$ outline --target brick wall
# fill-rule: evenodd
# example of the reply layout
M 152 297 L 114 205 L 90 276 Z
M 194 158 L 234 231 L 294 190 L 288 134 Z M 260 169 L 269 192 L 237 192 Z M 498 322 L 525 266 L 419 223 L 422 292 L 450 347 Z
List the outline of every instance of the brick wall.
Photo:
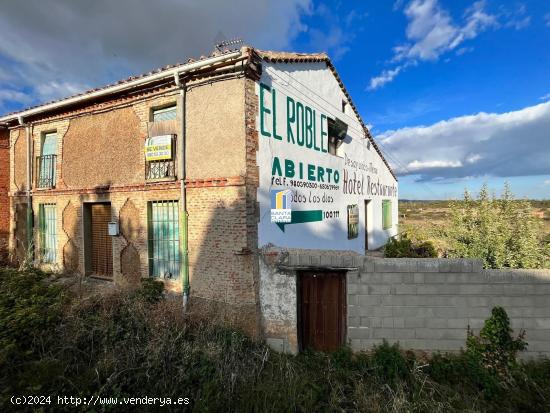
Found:
M 9 151 L 9 132 L 5 129 L 0 129 L 0 261 L 6 258 L 8 249 L 9 229 L 10 204 L 9 199 L 9 178 L 10 174 Z

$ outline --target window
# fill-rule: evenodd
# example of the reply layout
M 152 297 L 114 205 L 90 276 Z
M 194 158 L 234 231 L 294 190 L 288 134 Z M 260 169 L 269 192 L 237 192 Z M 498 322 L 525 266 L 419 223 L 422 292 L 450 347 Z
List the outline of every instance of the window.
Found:
M 178 201 L 155 201 L 148 204 L 148 235 L 149 257 L 149 273 L 151 277 L 155 277 L 171 279 L 179 278 L 180 266 L 179 214 Z
M 54 188 L 56 179 L 55 175 L 56 169 L 57 147 L 57 132 L 50 132 L 42 135 L 41 142 L 41 153 L 37 160 L 38 173 L 37 186 L 39 188 Z
M 56 215 L 56 204 L 39 204 L 39 253 L 41 262 L 46 263 L 56 263 L 56 255 L 57 235 L 56 226 L 57 220 Z
M 328 151 L 330 154 L 337 155 L 337 149 L 342 143 L 346 136 L 348 127 L 344 122 L 339 119 L 328 118 Z
M 176 163 L 175 159 L 176 149 L 176 139 L 175 135 L 165 135 L 151 138 L 148 138 L 145 143 L 145 176 L 147 181 L 162 180 L 172 180 L 176 178 Z
M 175 104 L 170 106 L 162 108 L 157 108 L 152 110 L 152 120 L 153 122 L 170 120 L 175 120 L 176 118 L 176 106 Z
M 384 230 L 389 229 L 392 227 L 392 204 L 391 200 L 383 200 L 382 203 L 382 212 L 383 228 Z
M 345 113 L 347 105 L 347 104 L 346 100 L 342 100 L 342 112 Z

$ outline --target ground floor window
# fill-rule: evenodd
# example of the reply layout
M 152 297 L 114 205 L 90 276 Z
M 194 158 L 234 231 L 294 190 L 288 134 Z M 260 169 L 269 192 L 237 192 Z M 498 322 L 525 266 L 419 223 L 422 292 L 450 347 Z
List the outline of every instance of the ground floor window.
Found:
M 383 225 L 383 229 L 390 229 L 392 226 L 392 205 L 391 200 L 383 200 L 382 203 L 382 211 Z
M 179 214 L 178 201 L 154 201 L 148 203 L 148 239 L 149 261 L 149 276 L 156 277 L 174 279 L 179 277 L 180 265 Z
M 46 263 L 56 263 L 56 251 L 57 239 L 56 222 L 57 224 L 56 204 L 39 204 L 39 253 L 41 262 Z

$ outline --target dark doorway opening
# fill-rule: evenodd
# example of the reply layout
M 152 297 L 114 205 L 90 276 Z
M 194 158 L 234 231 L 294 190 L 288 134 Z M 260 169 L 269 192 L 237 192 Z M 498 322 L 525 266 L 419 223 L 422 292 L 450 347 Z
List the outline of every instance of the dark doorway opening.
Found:
M 299 275 L 298 295 L 299 299 L 298 309 L 299 321 L 299 337 L 301 350 L 311 349 L 321 351 L 334 351 L 345 344 L 346 328 L 346 290 L 345 273 L 341 272 L 307 271 L 301 271 Z
M 108 224 L 111 220 L 111 203 L 85 203 L 84 208 L 85 263 L 86 269 L 86 274 L 89 275 L 104 278 L 112 278 L 113 274 L 113 263 L 112 240 L 108 233 Z
M 370 212 L 369 214 L 370 206 L 370 200 L 365 200 L 364 203 L 364 215 L 365 217 L 364 222 L 365 242 L 365 252 L 367 252 L 369 248 L 369 240 L 368 242 L 369 234 L 368 227 Z

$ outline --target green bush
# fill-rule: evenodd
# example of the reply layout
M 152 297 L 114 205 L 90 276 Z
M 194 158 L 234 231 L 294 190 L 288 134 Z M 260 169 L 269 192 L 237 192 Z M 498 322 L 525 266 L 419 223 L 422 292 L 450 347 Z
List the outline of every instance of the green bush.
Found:
M 527 348 L 527 343 L 525 340 L 525 331 L 522 330 L 516 338 L 512 337 L 512 329 L 510 325 L 510 321 L 506 312 L 502 307 L 494 307 L 490 317 L 485 321 L 484 326 L 481 330 L 479 336 L 474 335 L 469 328 L 466 345 L 466 354 L 479 361 L 487 370 L 496 375 L 503 377 L 510 377 L 511 371 L 517 367 L 517 354 Z
M 391 238 L 387 244 L 385 245 L 384 252 L 385 257 L 392 258 L 432 258 L 437 257 L 437 252 L 433 244 L 428 241 L 418 243 L 414 243 L 404 234 L 399 237 Z
M 441 412 L 464 411 L 550 411 L 550 362 L 534 362 L 511 369 L 508 379 L 495 374 L 481 362 L 482 358 L 465 353 L 457 355 L 435 355 L 428 364 L 386 342 L 367 353 L 354 354 L 347 346 L 329 354 L 310 351 L 294 356 L 272 352 L 265 344 L 252 340 L 238 331 L 199 320 L 196 313 L 182 313 L 181 302 L 162 299 L 156 284 L 147 282 L 138 292 L 116 291 L 99 296 L 90 296 L 81 300 L 75 298 L 46 274 L 30 271 L 0 270 L 0 333 L 2 358 L 0 368 L 0 411 L 13 411 L 9 396 L 19 394 L 60 395 L 114 397 L 190 397 L 189 411 L 268 412 L 293 411 L 418 411 Z M 52 406 L 51 411 L 76 411 L 75 406 Z M 133 411 L 137 409 L 118 405 L 116 411 Z M 115 410 L 103 405 L 98 411 Z M 158 411 L 157 405 L 148 411 Z
M 407 380 L 410 376 L 410 372 L 408 363 L 406 359 L 403 355 L 397 343 L 390 345 L 385 339 L 382 344 L 374 348 L 371 359 L 371 364 L 375 372 L 383 381 L 396 384 L 398 381 Z
M 532 208 L 528 201 L 515 199 L 507 183 L 501 197 L 490 196 L 487 185 L 483 186 L 477 199 L 473 199 L 469 193 L 465 192 L 463 200 L 451 203 L 451 221 L 447 227 L 445 236 L 449 244 L 448 255 L 454 257 L 481 258 L 486 268 L 541 268 L 547 266 L 548 250 L 543 241 L 542 221 L 534 216 Z
M 141 280 L 141 284 L 140 288 L 136 292 L 136 296 L 143 299 L 149 303 L 157 303 L 163 298 L 164 294 L 164 284 L 160 281 L 150 278 L 146 278 Z

